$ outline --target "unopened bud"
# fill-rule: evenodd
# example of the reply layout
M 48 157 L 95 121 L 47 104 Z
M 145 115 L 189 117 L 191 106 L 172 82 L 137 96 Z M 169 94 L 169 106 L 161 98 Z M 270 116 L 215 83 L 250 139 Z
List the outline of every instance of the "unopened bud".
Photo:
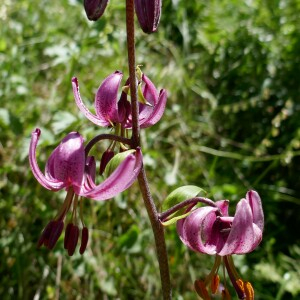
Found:
M 138 20 L 142 29 L 145 33 L 152 33 L 156 31 L 160 20 L 162 0 L 135 0 L 135 8 Z
M 84 6 L 88 19 L 94 21 L 98 20 L 103 14 L 107 5 L 108 1 L 109 0 L 84 0 Z

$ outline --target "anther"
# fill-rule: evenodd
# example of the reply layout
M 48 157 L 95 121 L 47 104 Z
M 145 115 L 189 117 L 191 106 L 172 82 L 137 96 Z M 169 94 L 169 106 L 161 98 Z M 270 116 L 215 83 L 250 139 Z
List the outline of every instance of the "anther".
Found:
M 81 242 L 80 249 L 79 251 L 81 255 L 85 252 L 87 246 L 89 235 L 88 229 L 87 227 L 83 227 L 81 237 Z

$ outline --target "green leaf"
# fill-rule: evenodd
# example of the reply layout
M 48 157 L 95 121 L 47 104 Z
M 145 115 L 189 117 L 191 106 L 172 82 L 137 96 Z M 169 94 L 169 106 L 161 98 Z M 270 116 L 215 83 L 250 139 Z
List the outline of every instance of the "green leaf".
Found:
M 183 186 L 176 189 L 168 195 L 166 199 L 164 201 L 162 207 L 163 211 L 164 211 L 185 200 L 196 197 L 200 195 L 206 194 L 206 191 L 199 187 L 191 185 L 186 185 L 188 186 Z

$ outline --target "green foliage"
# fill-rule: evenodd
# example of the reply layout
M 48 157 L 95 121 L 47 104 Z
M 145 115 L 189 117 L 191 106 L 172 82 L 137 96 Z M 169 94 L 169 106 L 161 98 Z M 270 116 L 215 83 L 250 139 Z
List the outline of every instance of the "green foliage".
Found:
M 166 113 L 159 123 L 143 132 L 142 137 L 146 169 L 151 182 L 151 190 L 158 205 L 176 188 L 183 185 L 202 186 L 208 193 L 208 197 L 217 200 L 227 198 L 232 201 L 231 208 L 251 188 L 256 189 L 262 197 L 266 220 L 264 238 L 260 247 L 251 254 L 234 258 L 242 277 L 252 282 L 258 299 L 298 299 L 300 272 L 299 228 L 300 156 L 300 88 L 299 83 L 300 55 L 300 39 L 299 0 L 273 1 L 232 1 L 226 0 L 206 1 L 163 0 L 163 11 L 159 32 L 148 36 L 137 29 L 137 64 L 143 64 L 142 71 L 160 88 L 167 88 L 169 96 Z M 65 196 L 64 192 L 53 193 L 45 190 L 37 183 L 30 172 L 27 156 L 30 133 L 37 126 L 43 131 L 38 147 L 40 165 L 45 164 L 47 157 L 67 132 L 77 130 L 89 140 L 94 134 L 106 131 L 93 125 L 80 113 L 75 104 L 71 88 L 71 76 L 78 76 L 83 100 L 92 108 L 95 91 L 104 78 L 117 69 L 124 71 L 124 79 L 128 76 L 127 67 L 124 1 L 110 1 L 103 17 L 96 23 L 86 21 L 81 2 L 73 0 L 53 1 L 14 1 L 4 0 L 0 8 L 0 165 L 1 226 L 0 247 L 0 299 L 85 299 L 159 299 L 160 285 L 153 238 L 138 189 L 134 187 L 114 200 L 102 203 L 85 200 L 84 219 L 91 232 L 91 237 L 86 254 L 82 257 L 77 253 L 70 259 L 64 251 L 62 238 L 52 252 L 35 246 L 43 227 L 54 217 Z M 182 245 L 176 233 L 175 226 L 168 226 L 166 233 L 174 295 L 174 299 L 195 299 L 193 280 L 207 275 L 213 262 L 209 257 L 191 252 Z M 106 147 L 101 145 L 98 150 L 102 151 Z

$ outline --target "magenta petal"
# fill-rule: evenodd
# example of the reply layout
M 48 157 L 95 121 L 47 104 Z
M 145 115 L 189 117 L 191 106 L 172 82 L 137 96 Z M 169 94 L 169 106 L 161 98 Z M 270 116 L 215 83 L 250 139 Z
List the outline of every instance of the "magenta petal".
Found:
M 167 98 L 167 93 L 165 89 L 161 90 L 159 96 L 158 101 L 150 117 L 142 124 L 141 123 L 141 128 L 145 128 L 153 125 L 157 123 L 161 118 L 164 112 L 166 104 Z
M 109 177 L 103 182 L 91 190 L 81 193 L 81 195 L 98 201 L 106 200 L 111 198 L 130 187 L 137 177 L 141 169 L 142 165 L 142 154 L 140 149 L 138 148 L 135 153 L 128 155 L 125 159 Z
M 229 201 L 227 200 L 219 200 L 221 201 L 217 201 L 216 204 L 220 210 L 223 216 L 228 216 L 228 211 Z
M 60 180 L 47 178 L 45 176 L 41 171 L 37 163 L 36 158 L 36 149 L 39 138 L 39 137 L 41 133 L 40 129 L 37 128 L 36 130 L 32 132 L 31 143 L 30 141 L 29 158 L 30 166 L 33 173 L 33 174 L 39 183 L 47 189 L 56 191 L 61 189 L 67 186 L 68 185 L 64 182 Z
M 216 218 L 215 212 L 217 211 L 217 208 L 209 207 L 202 207 L 197 209 L 193 212 L 186 218 L 177 222 L 177 229 L 181 239 L 188 247 L 195 251 L 212 255 L 216 253 L 216 248 L 213 243 L 207 244 L 203 243 L 203 238 L 208 237 L 210 232 L 212 228 L 210 227 L 213 223 Z M 205 219 L 208 218 L 208 220 Z
M 78 81 L 76 77 L 73 77 L 72 80 L 72 86 L 75 100 L 77 105 L 80 110 L 86 117 L 88 119 L 95 124 L 103 127 L 110 126 L 110 124 L 108 120 L 99 118 L 99 117 L 91 113 L 87 107 L 86 107 L 82 101 L 79 91 L 79 86 Z
M 109 124 L 110 122 L 114 123 L 116 122 L 118 123 L 120 122 L 118 112 L 118 91 L 123 74 L 117 70 L 116 72 L 110 75 L 103 81 L 98 90 L 95 99 L 95 107 L 96 113 L 99 119 L 106 120 Z
M 241 199 L 237 205 L 236 212 L 233 221 L 232 225 L 231 230 L 223 248 L 218 254 L 221 256 L 234 254 L 244 254 L 250 252 L 255 249 L 260 242 L 262 238 L 262 232 L 253 222 L 252 211 L 250 206 L 246 199 Z
M 82 136 L 77 132 L 71 132 L 63 139 L 58 147 L 54 151 L 55 155 L 53 158 L 53 177 L 68 184 L 73 186 L 75 193 L 79 190 L 81 186 L 83 178 L 85 165 L 85 156 L 83 140 Z
M 261 231 L 263 231 L 264 225 L 264 216 L 262 206 L 261 199 L 259 195 L 256 191 L 251 190 L 249 191 L 248 191 L 246 195 L 246 199 L 248 202 L 251 208 L 253 217 L 253 222 L 259 227 Z

